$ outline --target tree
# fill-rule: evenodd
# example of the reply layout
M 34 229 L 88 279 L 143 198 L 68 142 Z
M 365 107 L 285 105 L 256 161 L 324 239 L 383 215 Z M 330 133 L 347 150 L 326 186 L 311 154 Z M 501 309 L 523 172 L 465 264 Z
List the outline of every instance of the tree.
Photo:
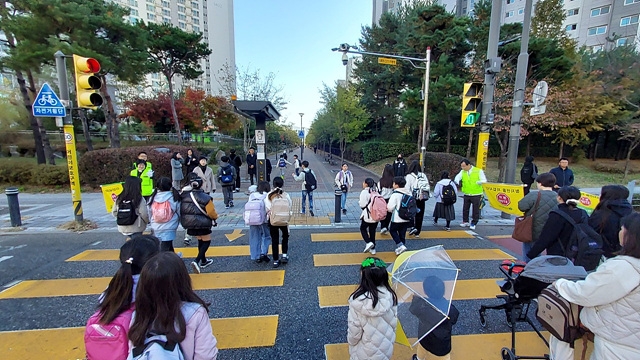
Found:
M 146 38 L 148 49 L 148 55 L 151 65 L 165 76 L 169 89 L 169 95 L 171 110 L 177 136 L 179 143 L 182 143 L 181 128 L 175 104 L 174 90 L 172 81 L 175 75 L 179 75 L 185 80 L 194 79 L 204 73 L 200 69 L 200 61 L 212 53 L 206 44 L 202 42 L 203 37 L 201 33 L 188 33 L 170 24 L 157 24 L 153 23 L 145 24 L 141 22 L 139 26 L 146 31 Z
M 567 15 L 566 11 L 563 7 L 564 0 L 541 0 L 536 3 L 531 24 L 531 36 L 539 38 L 545 38 L 558 40 L 560 45 L 567 51 L 574 51 L 576 42 L 569 37 L 563 25 Z

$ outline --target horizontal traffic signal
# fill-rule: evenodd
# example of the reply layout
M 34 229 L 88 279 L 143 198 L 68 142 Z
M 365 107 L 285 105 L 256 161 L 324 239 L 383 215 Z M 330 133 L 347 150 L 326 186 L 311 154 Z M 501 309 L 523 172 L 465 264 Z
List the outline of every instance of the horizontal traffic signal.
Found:
M 480 94 L 483 84 L 478 82 L 474 82 L 472 83 L 465 83 L 463 88 L 462 101 L 461 123 L 461 127 L 474 127 L 479 120 L 482 106 L 482 98 Z
M 102 86 L 102 82 L 96 74 L 100 71 L 100 63 L 95 59 L 82 57 L 77 55 L 73 55 L 74 64 L 77 104 L 79 108 L 87 108 L 94 109 L 102 105 L 103 99 L 98 91 Z

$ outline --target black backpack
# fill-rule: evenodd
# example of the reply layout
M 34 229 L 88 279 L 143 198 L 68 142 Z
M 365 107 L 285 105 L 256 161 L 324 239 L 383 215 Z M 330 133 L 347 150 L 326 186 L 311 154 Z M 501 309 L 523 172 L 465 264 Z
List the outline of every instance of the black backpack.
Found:
M 401 204 L 398 210 L 398 214 L 401 219 L 406 220 L 412 221 L 415 217 L 418 211 L 416 202 L 414 197 L 410 195 L 404 194 L 396 191 L 394 192 L 402 194 Z
M 455 189 L 454 189 L 452 180 L 448 185 L 443 186 L 442 193 L 442 203 L 445 205 L 453 205 L 457 200 Z
M 318 188 L 317 187 L 317 181 L 315 177 L 312 173 L 310 169 L 309 171 L 304 171 L 305 175 L 305 189 L 308 191 L 313 191 Z
M 130 200 L 123 200 L 118 206 L 116 218 L 117 225 L 125 226 L 128 225 L 133 225 L 136 221 L 138 217 L 136 210 L 137 206 L 134 206 Z
M 567 214 L 563 211 L 559 210 L 553 210 L 574 227 L 573 231 L 568 242 L 564 248 L 565 256 L 573 261 L 574 265 L 583 267 L 587 271 L 595 270 L 599 264 L 603 253 L 603 241 L 601 235 L 588 225 L 588 219 L 586 212 L 582 211 L 582 216 L 581 221 L 577 223 Z
M 521 182 L 527 184 L 533 183 L 534 182 L 537 175 L 535 172 L 534 163 L 530 163 L 532 164 L 524 165 L 520 172 L 521 178 Z

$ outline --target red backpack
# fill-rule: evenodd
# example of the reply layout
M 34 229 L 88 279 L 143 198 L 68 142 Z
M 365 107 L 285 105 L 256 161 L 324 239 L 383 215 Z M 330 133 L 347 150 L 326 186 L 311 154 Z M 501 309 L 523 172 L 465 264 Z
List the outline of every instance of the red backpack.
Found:
M 153 221 L 156 223 L 167 223 L 173 218 L 174 212 L 168 199 L 167 201 L 160 202 L 154 201 L 151 205 L 151 210 Z
M 121 313 L 112 321 L 108 324 L 104 325 L 99 322 L 101 315 L 98 310 L 89 318 L 86 325 L 84 339 L 86 351 L 86 356 L 88 360 L 126 360 L 129 353 L 129 346 L 128 333 L 130 326 L 133 312 L 135 308 L 133 303 L 130 308 Z
M 387 215 L 387 204 L 383 197 L 376 191 L 371 191 L 370 194 L 369 208 L 368 209 L 371 219 L 377 222 L 385 219 Z

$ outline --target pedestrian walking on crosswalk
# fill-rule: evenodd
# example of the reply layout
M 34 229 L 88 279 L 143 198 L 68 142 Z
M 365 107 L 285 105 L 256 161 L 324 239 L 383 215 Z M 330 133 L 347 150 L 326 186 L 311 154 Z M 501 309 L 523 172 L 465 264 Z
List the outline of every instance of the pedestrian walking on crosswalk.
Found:
M 361 220 L 360 231 L 364 241 L 365 241 L 365 247 L 364 252 L 369 251 L 372 255 L 376 255 L 375 245 L 376 245 L 375 241 L 376 230 L 378 223 L 373 217 L 373 209 L 374 201 L 378 201 L 385 205 L 384 198 L 383 200 L 377 191 L 377 187 L 373 179 L 369 178 L 366 178 L 362 185 L 363 189 L 360 194 L 359 199 L 359 205 L 362 210 L 360 218 Z
M 457 188 L 454 182 L 449 177 L 449 171 L 442 171 L 441 178 L 435 185 L 433 195 L 436 201 L 436 203 L 433 214 L 433 222 L 434 226 L 437 226 L 438 220 L 442 218 L 446 220 L 445 229 L 446 231 L 450 231 L 450 222 L 455 219 L 455 215 L 454 204 L 457 197 Z
M 136 177 L 130 176 L 125 179 L 123 187 L 123 191 L 118 195 L 112 209 L 112 213 L 116 220 L 118 227 L 118 231 L 125 236 L 127 240 L 136 235 L 140 235 L 144 232 L 149 221 L 149 216 L 146 202 L 141 193 L 141 180 Z
M 176 236 L 176 232 L 179 224 L 180 210 L 180 195 L 176 189 L 172 187 L 172 181 L 167 177 L 161 177 L 154 192 L 149 199 L 150 224 L 154 234 L 161 240 L 160 246 L 162 251 L 170 251 L 175 252 L 173 245 Z
M 407 250 L 405 237 L 407 230 L 412 223 L 412 219 L 405 219 L 400 214 L 401 209 L 409 204 L 409 198 L 412 198 L 410 190 L 405 187 L 407 181 L 403 175 L 394 177 L 393 185 L 394 191 L 389 200 L 387 206 L 388 210 L 391 214 L 391 222 L 389 231 L 397 247 L 394 254 L 399 255 Z M 415 201 L 414 203 L 414 212 L 415 210 Z
M 391 164 L 385 164 L 382 175 L 378 184 L 378 190 L 381 195 L 385 200 L 388 203 L 392 193 L 393 193 L 393 187 L 394 169 Z M 391 219 L 391 213 L 388 213 L 385 219 L 380 222 L 381 229 L 380 232 L 382 235 L 388 233 L 389 226 Z
M 249 223 L 249 246 L 251 259 L 258 263 L 269 263 L 270 259 L 267 254 L 271 243 L 271 237 L 266 209 L 265 200 L 270 191 L 270 186 L 268 182 L 264 181 L 260 181 L 255 192 L 251 193 L 245 209 L 245 223 Z
M 272 247 L 273 263 L 273 267 L 276 268 L 282 264 L 286 264 L 289 260 L 288 251 L 289 231 L 288 222 L 289 220 L 287 215 L 290 215 L 292 202 L 289 194 L 283 191 L 284 181 L 281 177 L 275 177 L 273 181 L 274 188 L 265 199 L 265 208 L 269 217 L 269 228 Z M 282 233 L 282 256 L 279 256 L 280 234 L 278 233 Z

